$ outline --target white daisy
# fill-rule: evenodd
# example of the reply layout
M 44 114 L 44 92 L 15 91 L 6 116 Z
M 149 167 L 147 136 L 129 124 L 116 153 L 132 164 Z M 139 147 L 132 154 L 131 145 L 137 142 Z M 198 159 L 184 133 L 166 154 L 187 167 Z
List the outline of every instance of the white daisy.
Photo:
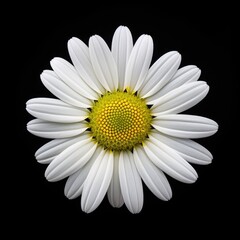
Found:
M 153 41 L 149 35 L 143 35 L 139 37 L 134 45 L 130 30 L 126 27 L 120 25 L 114 33 L 111 50 L 100 36 L 95 35 L 90 38 L 88 47 L 76 37 L 69 40 L 68 49 L 73 65 L 62 58 L 55 58 L 50 62 L 53 70 L 44 70 L 41 75 L 41 79 L 46 88 L 59 99 L 47 98 L 35 98 L 27 101 L 27 111 L 36 118 L 28 123 L 27 130 L 36 136 L 54 139 L 37 150 L 36 158 L 39 163 L 49 164 L 44 175 L 48 181 L 57 181 L 68 177 L 65 187 L 65 195 L 71 200 L 81 195 L 81 209 L 88 213 L 96 209 L 102 201 L 107 192 L 110 204 L 114 207 L 121 207 L 124 203 L 131 213 L 137 213 L 141 211 L 143 204 L 143 193 L 142 180 L 151 191 L 160 199 L 166 201 L 172 197 L 172 191 L 165 174 L 185 183 L 194 183 L 198 177 L 194 168 L 188 163 L 199 164 L 209 164 L 212 160 L 212 155 L 207 149 L 190 139 L 206 137 L 214 134 L 218 128 L 217 123 L 207 118 L 193 115 L 179 114 L 201 101 L 208 93 L 209 87 L 205 81 L 197 81 L 200 75 L 200 71 L 197 67 L 192 65 L 179 68 L 181 60 L 180 54 L 175 51 L 168 52 L 161 57 L 150 67 L 153 51 Z

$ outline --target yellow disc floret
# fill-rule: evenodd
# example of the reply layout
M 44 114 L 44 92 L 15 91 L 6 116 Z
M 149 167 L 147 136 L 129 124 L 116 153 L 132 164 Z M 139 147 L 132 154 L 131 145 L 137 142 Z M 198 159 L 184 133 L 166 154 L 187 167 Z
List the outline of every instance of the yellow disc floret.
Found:
M 152 117 L 151 116 L 150 111 L 146 104 L 144 100 L 139 98 L 139 97 L 127 92 L 119 92 L 118 91 L 111 93 L 107 93 L 96 102 L 94 104 L 90 113 L 89 118 L 90 122 L 89 123 L 94 139 L 101 145 L 106 148 L 112 150 L 120 151 L 129 149 L 130 150 L 136 145 L 142 142 L 147 136 L 150 130 Z

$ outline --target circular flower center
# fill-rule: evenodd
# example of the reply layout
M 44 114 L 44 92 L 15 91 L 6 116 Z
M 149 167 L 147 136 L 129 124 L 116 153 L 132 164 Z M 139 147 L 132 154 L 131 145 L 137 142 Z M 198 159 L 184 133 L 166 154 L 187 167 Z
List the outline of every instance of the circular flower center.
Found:
M 117 91 L 112 93 L 108 93 L 99 99 L 94 105 L 89 116 L 90 126 L 93 136 L 99 144 L 108 149 L 120 151 L 129 149 L 130 150 L 137 144 L 141 143 L 147 136 L 150 130 L 152 117 L 151 116 L 150 111 L 146 104 L 144 100 L 130 93 L 124 92 L 119 92 Z

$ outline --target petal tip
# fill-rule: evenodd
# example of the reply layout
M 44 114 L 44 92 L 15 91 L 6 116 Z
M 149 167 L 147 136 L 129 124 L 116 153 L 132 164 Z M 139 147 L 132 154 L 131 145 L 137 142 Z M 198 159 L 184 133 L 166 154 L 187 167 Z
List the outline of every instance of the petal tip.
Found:
M 206 160 L 205 160 L 204 164 L 205 163 L 204 165 L 208 165 L 212 163 L 213 157 L 209 158 Z
M 84 203 L 82 199 L 81 203 L 81 207 L 82 211 L 86 213 L 87 214 L 91 213 L 94 209 L 91 209 L 88 205 L 87 207 L 87 203 L 85 201 Z
M 47 75 L 48 75 L 50 70 L 45 70 L 47 69 L 43 70 L 41 74 L 40 75 L 41 78 Z
M 56 182 L 60 180 L 61 179 L 53 178 L 55 177 L 51 175 L 53 174 L 49 173 L 47 176 L 45 173 L 45 177 L 47 181 L 52 182 Z
M 176 50 L 171 50 L 173 51 L 168 52 L 172 54 L 172 56 L 177 55 L 182 55 Z
M 32 99 L 28 99 L 30 100 L 26 100 L 28 101 L 24 104 L 26 104 L 26 109 L 28 104 L 29 106 L 29 103 L 33 102 L 32 101 Z
M 67 47 L 70 48 L 74 47 L 73 46 L 73 44 L 77 44 L 78 40 L 79 41 L 81 40 L 76 37 L 72 37 L 68 40 L 67 45 Z
M 212 121 L 211 119 L 213 128 L 212 131 L 212 135 L 216 133 L 219 129 L 219 126 L 217 122 L 213 120 Z
M 65 187 L 64 189 L 64 193 L 65 197 L 68 197 L 66 198 L 71 199 L 71 197 L 72 197 L 70 193 L 70 189 Z
M 177 60 L 181 60 L 182 59 L 182 55 L 177 51 L 175 51 L 175 53 Z
M 68 43 L 74 41 L 79 39 L 76 37 L 71 37 L 68 41 Z
M 120 25 L 120 26 L 115 29 L 117 30 L 121 30 L 127 28 L 123 25 Z
M 50 164 L 45 171 L 44 175 L 47 181 L 51 182 L 58 181 L 53 179 L 55 179 L 52 173 L 53 173 L 51 169 L 49 167 L 52 165 Z
M 151 36 L 147 34 L 145 34 L 144 37 L 148 42 L 149 43 L 152 45 L 153 44 L 153 40 Z
M 52 68 L 56 65 L 55 64 L 59 61 L 59 58 L 58 57 L 54 57 L 54 58 L 50 60 L 50 64 Z
M 198 175 L 196 171 L 194 171 L 191 176 L 191 178 L 190 176 L 188 180 L 189 181 L 185 182 L 191 184 L 196 182 L 198 178 Z

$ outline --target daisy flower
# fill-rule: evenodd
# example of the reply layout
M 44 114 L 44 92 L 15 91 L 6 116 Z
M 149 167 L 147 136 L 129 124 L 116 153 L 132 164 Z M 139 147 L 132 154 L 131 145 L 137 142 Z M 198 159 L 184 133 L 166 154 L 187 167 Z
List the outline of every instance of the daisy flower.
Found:
M 37 150 L 35 155 L 38 163 L 49 164 L 45 173 L 46 180 L 53 182 L 61 180 L 68 177 L 64 191 L 67 198 L 72 199 L 81 196 L 81 207 L 83 211 L 88 213 L 93 211 L 99 206 L 106 194 L 111 205 L 118 208 L 125 204 L 129 211 L 133 213 L 139 213 L 143 206 L 143 183 L 160 199 L 166 201 L 172 198 L 171 187 L 165 174 L 184 183 L 192 183 L 196 181 L 198 176 L 191 164 L 209 164 L 212 160 L 212 155 L 207 149 L 191 139 L 207 137 L 213 135 L 219 127 L 216 122 L 207 118 L 193 115 L 179 114 L 200 102 L 208 93 L 209 87 L 205 81 L 197 81 L 200 75 L 200 69 L 193 65 L 179 68 L 182 56 L 176 51 L 167 52 L 151 65 L 153 50 L 153 41 L 150 35 L 141 35 L 134 45 L 130 30 L 124 26 L 119 26 L 113 36 L 111 50 L 103 39 L 97 35 L 90 37 L 88 45 L 73 36 L 68 42 L 68 49 L 73 65 L 62 58 L 56 57 L 50 63 L 53 70 L 44 70 L 40 76 L 43 84 L 56 98 L 36 98 L 28 100 L 26 110 L 37 119 L 31 120 L 27 125 L 28 132 L 40 137 L 53 139 Z

